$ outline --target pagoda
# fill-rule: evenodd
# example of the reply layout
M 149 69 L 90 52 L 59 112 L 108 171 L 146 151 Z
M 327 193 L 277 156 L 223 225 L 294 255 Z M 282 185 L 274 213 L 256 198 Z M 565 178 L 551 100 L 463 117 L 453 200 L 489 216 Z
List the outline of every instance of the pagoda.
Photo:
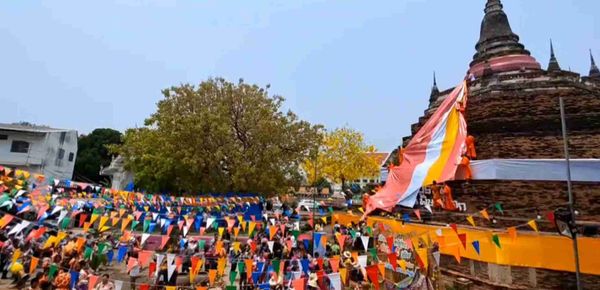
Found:
M 467 184 L 459 178 L 451 183 L 456 201 L 465 205 L 468 213 L 490 208 L 490 221 L 478 220 L 478 225 L 499 229 L 521 224 L 529 218 L 536 219 L 541 231 L 556 232 L 551 222 L 546 218 L 547 214 L 567 203 L 567 183 L 563 180 L 531 180 L 515 178 L 508 179 L 487 177 L 478 179 L 476 163 L 481 160 L 520 160 L 526 161 L 554 160 L 564 163 L 564 152 L 559 104 L 559 97 L 564 99 L 570 158 L 577 160 L 589 159 L 598 161 L 600 157 L 600 72 L 590 51 L 590 71 L 586 76 L 562 69 L 551 41 L 550 46 L 551 57 L 545 70 L 534 58 L 511 27 L 500 0 L 487 0 L 478 41 L 475 46 L 476 51 L 465 75 L 469 85 L 469 94 L 466 115 L 468 134 L 475 137 L 477 150 L 477 160 L 473 161 L 474 179 Z M 528 268 L 490 264 L 470 260 L 459 264 L 451 262 L 452 257 L 441 257 L 448 260 L 448 272 L 469 273 L 472 279 L 480 279 L 494 285 L 509 287 L 572 289 L 574 285 L 574 275 L 540 268 Z M 572 184 L 578 214 L 576 218 L 584 235 L 597 235 L 600 222 L 600 182 L 576 179 Z M 403 138 L 404 147 L 454 88 L 440 91 L 434 75 L 434 82 L 429 100 L 429 105 L 417 122 L 411 126 L 412 135 Z M 431 221 L 469 225 L 464 216 L 451 212 L 438 212 Z M 600 276 L 583 274 L 584 285 L 600 285 Z M 545 169 L 539 168 L 542 175 Z

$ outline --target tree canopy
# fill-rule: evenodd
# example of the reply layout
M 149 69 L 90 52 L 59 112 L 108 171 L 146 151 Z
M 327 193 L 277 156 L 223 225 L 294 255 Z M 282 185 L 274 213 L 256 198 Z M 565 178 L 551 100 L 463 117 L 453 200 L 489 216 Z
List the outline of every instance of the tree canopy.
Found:
M 349 128 L 340 128 L 333 131 L 325 133 L 319 146 L 317 156 L 313 153 L 311 157 L 307 158 L 303 165 L 310 183 L 315 180 L 315 163 L 318 177 L 325 177 L 335 182 L 340 182 L 343 186 L 347 180 L 353 180 L 361 177 L 374 176 L 379 175 L 379 164 L 368 153 L 372 153 L 376 151 L 374 146 L 366 144 L 362 133 Z
M 184 192 L 244 192 L 275 193 L 300 182 L 299 166 L 308 154 L 310 148 L 319 138 L 319 126 L 300 120 L 290 111 L 284 113 L 280 111 L 285 98 L 278 96 L 269 96 L 268 89 L 244 83 L 241 79 L 237 84 L 219 78 L 206 80 L 197 86 L 186 84 L 163 90 L 164 99 L 159 101 L 156 112 L 146 119 L 144 127 L 126 130 L 123 145 L 115 149 L 125 157 L 126 168 L 135 172 L 136 186 L 149 190 Z
M 108 179 L 99 175 L 100 167 L 109 165 L 111 161 L 111 155 L 107 147 L 111 145 L 120 144 L 121 142 L 122 134 L 118 131 L 107 128 L 99 128 L 86 135 L 81 135 L 78 139 L 78 151 L 74 171 L 74 177 L 76 179 L 88 182 L 91 181 L 97 183 L 102 183 Z

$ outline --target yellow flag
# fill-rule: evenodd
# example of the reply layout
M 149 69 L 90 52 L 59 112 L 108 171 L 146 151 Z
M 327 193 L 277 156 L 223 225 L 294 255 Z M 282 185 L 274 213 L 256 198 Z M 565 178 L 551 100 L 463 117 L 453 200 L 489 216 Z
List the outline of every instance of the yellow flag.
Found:
M 249 225 L 248 235 L 251 235 L 254 230 L 255 226 L 256 226 L 256 222 L 251 221 L 250 220 Z
M 346 283 L 346 278 L 347 272 L 346 268 L 343 267 L 339 269 L 339 271 L 342 283 L 345 285 Z
M 223 227 L 219 227 L 218 229 L 219 237 L 222 237 L 224 230 L 224 228 Z
M 97 214 L 92 214 L 91 216 L 90 223 L 91 225 L 95 223 L 94 222 L 98 219 L 99 215 Z
M 86 232 L 89 230 L 90 224 L 89 222 L 84 222 L 83 231 Z
M 469 223 L 474 227 L 477 225 L 475 224 L 473 216 L 469 215 L 470 216 L 466 216 L 468 217 L 466 218 Z
M 423 262 L 424 267 L 423 271 L 424 270 L 428 268 L 428 260 L 427 249 L 425 248 L 418 248 L 417 251 L 417 253 L 422 262 Z
M 176 290 L 177 287 L 175 286 L 165 286 L 166 290 Z
M 236 253 L 240 251 L 241 250 L 240 246 L 240 242 L 235 242 L 232 244 L 233 248 L 233 249 Z
M 120 219 L 117 217 L 113 217 L 112 220 L 112 226 L 115 226 L 117 223 L 118 225 L 118 223 Z
M 13 253 L 12 259 L 12 263 L 15 263 L 17 259 L 21 256 L 22 252 L 21 253 L 20 249 L 16 249 Z
M 226 258 L 224 257 L 220 257 L 222 258 L 219 258 L 217 267 L 219 276 L 223 276 L 226 264 Z
M 407 265 L 406 261 L 402 259 L 401 258 L 398 262 L 398 264 L 405 274 L 406 272 L 407 268 L 406 270 Z
M 485 219 L 489 221 L 490 220 L 489 215 L 487 211 L 487 209 L 484 209 L 480 211 L 480 213 Z
M 243 232 L 244 231 L 246 231 L 246 228 L 247 222 L 242 222 L 241 224 Z
M 59 233 L 58 231 L 57 238 L 57 242 L 63 241 L 62 240 L 66 237 L 67 237 L 68 234 L 66 232 L 60 231 Z
M 243 222 L 243 216 L 242 215 L 238 215 L 237 218 L 239 222 L 239 224 L 242 224 Z
M 321 220 L 324 221 L 322 222 L 326 224 L 327 222 L 327 217 L 321 217 Z
M 240 229 L 239 227 L 235 227 L 234 230 L 234 237 L 237 238 L 239 234 Z
M 538 228 L 535 220 L 531 220 L 527 223 L 534 231 L 538 232 Z
M 109 217 L 105 216 L 102 216 L 100 219 L 99 225 L 98 228 L 102 228 L 106 223 L 108 221 Z
M 361 213 L 364 213 L 364 209 L 361 207 L 358 208 Z

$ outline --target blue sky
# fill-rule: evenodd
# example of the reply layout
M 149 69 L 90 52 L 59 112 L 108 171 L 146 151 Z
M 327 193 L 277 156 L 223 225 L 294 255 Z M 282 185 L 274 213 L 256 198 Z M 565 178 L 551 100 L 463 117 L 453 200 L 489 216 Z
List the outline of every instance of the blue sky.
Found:
M 426 107 L 431 85 L 432 71 L 436 70 L 440 89 L 451 87 L 461 80 L 473 55 L 485 0 L 451 0 L 355 1 L 351 0 L 217 1 L 138 0 L 66 1 L 33 1 L 0 1 L 0 105 L 0 122 L 26 121 L 63 128 L 72 128 L 84 133 L 99 127 L 109 127 L 121 130 L 138 125 L 155 110 L 161 89 L 182 83 L 197 83 L 210 77 L 222 76 L 233 81 L 243 78 L 250 83 L 271 84 L 270 92 L 286 97 L 286 106 L 304 119 L 334 128 L 346 125 L 364 132 L 367 140 L 383 151 L 396 147 Z M 544 68 L 549 58 L 549 38 L 553 39 L 558 60 L 563 68 L 587 74 L 589 67 L 588 48 L 592 49 L 600 61 L 600 20 L 596 20 L 600 6 L 600 0 L 503 0 L 504 5 L 513 29 Z

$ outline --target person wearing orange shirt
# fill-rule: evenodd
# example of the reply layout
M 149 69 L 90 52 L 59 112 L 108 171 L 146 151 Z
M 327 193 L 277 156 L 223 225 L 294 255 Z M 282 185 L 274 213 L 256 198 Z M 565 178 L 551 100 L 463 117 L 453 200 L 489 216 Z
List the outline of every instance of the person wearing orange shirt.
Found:
M 444 205 L 442 201 L 441 193 L 440 192 L 442 188 L 441 187 L 438 183 L 434 180 L 431 186 L 430 187 L 432 194 L 433 200 L 432 198 L 434 208 L 442 208 Z
M 475 145 L 475 139 L 472 135 L 468 135 L 465 140 L 466 150 L 466 155 L 472 160 L 476 159 L 477 157 Z
M 444 197 L 444 209 L 447 210 L 452 210 L 450 211 L 456 210 L 456 205 L 455 207 L 454 201 L 452 195 L 452 190 L 448 185 L 447 183 L 444 183 L 443 191 Z
M 464 171 L 464 178 L 468 183 L 472 178 L 472 173 L 470 165 L 470 157 L 465 154 L 464 153 L 461 159 L 461 162 L 459 163 L 459 167 L 462 167 Z

